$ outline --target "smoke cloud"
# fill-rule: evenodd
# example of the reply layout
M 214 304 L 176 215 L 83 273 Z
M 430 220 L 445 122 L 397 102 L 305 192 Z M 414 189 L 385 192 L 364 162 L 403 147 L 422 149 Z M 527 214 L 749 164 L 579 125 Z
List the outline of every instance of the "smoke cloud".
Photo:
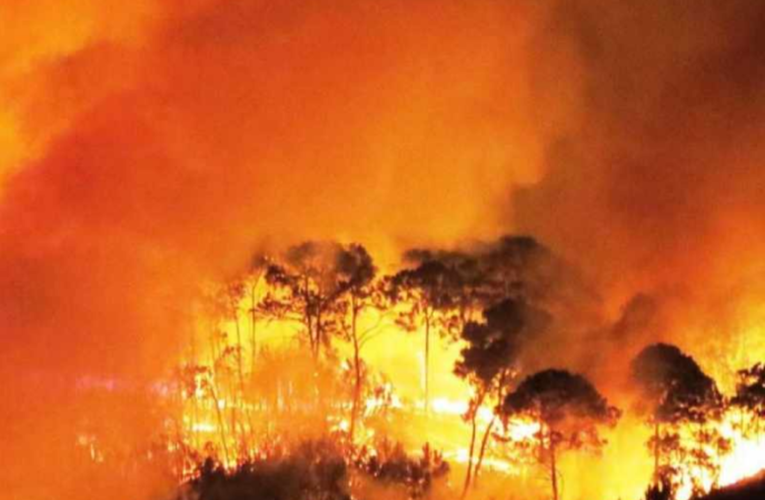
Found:
M 764 57 L 759 49 L 764 41 L 761 26 L 765 9 L 755 2 L 643 2 L 617 6 L 600 2 L 554 2 L 546 22 L 548 29 L 538 35 L 539 56 L 531 68 L 539 117 L 550 117 L 551 132 L 546 138 L 544 180 L 516 197 L 518 226 L 536 234 L 555 248 L 577 256 L 577 261 L 587 264 L 616 295 L 618 305 L 637 289 L 653 292 L 676 292 L 678 286 L 693 294 L 714 293 L 740 285 L 744 280 L 761 274 L 762 222 L 763 150 L 757 139 L 762 132 Z
M 517 231 L 530 233 L 582 268 L 598 283 L 612 318 L 638 292 L 668 300 L 683 325 L 699 325 L 714 313 L 731 313 L 760 296 L 765 229 L 762 129 L 765 7 L 747 0 L 612 3 L 603 1 L 492 2 L 339 2 L 330 7 L 315 3 L 218 0 L 111 2 L 10 1 L 1 9 L 0 83 L 0 375 L 11 384 L 0 414 L 0 437 L 11 454 L 26 458 L 0 472 L 9 499 L 60 498 L 75 479 L 53 467 L 49 484 L 39 484 L 32 471 L 67 459 L 54 445 L 83 408 L 66 389 L 81 376 L 120 377 L 140 386 L 166 371 L 193 324 L 191 306 L 201 281 L 224 277 L 245 265 L 254 251 L 306 239 L 336 238 L 362 242 L 390 263 L 400 249 L 415 245 L 441 245 Z M 652 324 L 644 303 L 627 308 L 642 326 Z M 117 410 L 108 416 L 131 429 Z M 692 316 L 701 303 L 711 315 Z
M 336 238 L 361 241 L 392 262 L 400 245 L 446 243 L 469 235 L 490 236 L 502 230 L 508 186 L 535 178 L 535 138 L 524 132 L 527 99 L 505 99 L 508 93 L 528 94 L 527 81 L 507 63 L 522 58 L 529 25 L 524 7 L 488 4 L 472 7 L 458 3 L 345 2 L 329 7 L 295 2 L 145 1 L 126 5 L 83 0 L 63 6 L 53 2 L 5 2 L 2 11 L 4 31 L 0 55 L 3 102 L 0 207 L 0 373 L 11 382 L 0 416 L 2 439 L 11 455 L 22 458 L 1 472 L 9 498 L 63 498 L 83 487 L 66 467 L 69 433 L 83 414 L 97 414 L 128 431 L 139 420 L 120 406 L 104 413 L 103 404 L 81 401 L 70 389 L 84 376 L 142 387 L 167 371 L 193 327 L 191 307 L 201 281 L 223 278 L 246 265 L 254 251 L 306 239 Z

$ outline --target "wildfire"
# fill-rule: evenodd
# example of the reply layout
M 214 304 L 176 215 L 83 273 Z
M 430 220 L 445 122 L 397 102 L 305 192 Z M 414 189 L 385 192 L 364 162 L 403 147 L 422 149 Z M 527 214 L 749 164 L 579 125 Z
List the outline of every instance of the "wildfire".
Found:
M 649 454 L 645 447 L 646 421 L 633 415 L 606 436 L 617 444 L 595 437 L 593 425 L 566 435 L 542 419 L 541 402 L 533 403 L 531 413 L 500 417 L 507 394 L 522 384 L 514 365 L 483 387 L 473 379 L 458 376 L 457 363 L 465 353 L 466 346 L 488 327 L 492 341 L 491 313 L 484 318 L 472 311 L 461 317 L 433 311 L 418 319 L 425 305 L 411 306 L 423 298 L 412 294 L 393 306 L 381 306 L 384 297 L 376 291 L 363 292 L 369 311 L 352 302 L 325 314 L 337 314 L 338 323 L 323 326 L 335 336 L 332 350 L 315 332 L 306 340 L 306 333 L 316 328 L 315 318 L 299 318 L 305 307 L 285 302 L 290 295 L 259 278 L 216 292 L 174 383 L 161 396 L 174 402 L 179 424 L 171 420 L 166 427 L 168 453 L 187 456 L 176 469 L 182 481 L 199 474 L 199 462 L 207 457 L 231 472 L 246 461 L 282 454 L 294 440 L 328 434 L 346 447 L 352 459 L 374 455 L 391 440 L 402 443 L 408 453 L 417 453 L 426 442 L 461 470 L 518 481 L 555 477 L 583 477 L 582 463 L 603 473 L 568 482 L 561 498 L 575 498 L 595 491 L 623 498 L 639 498 L 651 480 Z M 752 414 L 731 406 L 719 415 L 671 423 L 667 439 L 674 440 L 660 460 L 673 477 L 677 500 L 688 500 L 693 493 L 731 484 L 765 469 L 765 444 L 752 429 Z M 554 449 L 568 445 L 572 456 L 591 447 L 602 451 L 605 458 L 571 459 L 565 455 L 551 459 Z M 96 436 L 83 435 L 78 443 L 94 461 L 105 461 Z M 352 323 L 345 323 L 348 311 L 342 307 L 359 307 Z M 430 322 L 429 355 L 424 356 L 422 341 L 426 336 Z M 618 463 L 630 463 L 634 474 L 624 475 Z M 461 338 L 470 323 L 479 331 Z M 504 303 L 510 315 L 518 313 L 513 303 Z M 300 292 L 321 296 L 321 289 L 312 288 Z M 296 286 L 288 277 L 278 276 L 290 286 Z M 433 334 L 439 327 L 449 334 Z
M 755 437 L 747 437 L 742 434 L 741 425 L 736 415 L 729 415 L 721 426 L 722 435 L 731 440 L 731 451 L 721 457 L 721 468 L 719 482 L 722 486 L 733 484 L 741 480 L 752 476 L 765 469 L 765 442 L 759 434 Z

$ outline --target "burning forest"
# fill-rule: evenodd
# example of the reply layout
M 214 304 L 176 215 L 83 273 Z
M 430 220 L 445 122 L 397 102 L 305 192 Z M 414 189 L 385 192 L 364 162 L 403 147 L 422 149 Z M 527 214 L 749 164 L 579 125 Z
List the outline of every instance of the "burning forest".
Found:
M 604 0 L 354 1 L 169 0 L 101 1 L 4 0 L 0 8 L 0 369 L 4 396 L 0 408 L 0 500 L 442 500 L 694 500 L 762 498 L 765 476 L 765 159 L 761 138 L 765 119 L 765 5 L 755 0 L 608 2 Z

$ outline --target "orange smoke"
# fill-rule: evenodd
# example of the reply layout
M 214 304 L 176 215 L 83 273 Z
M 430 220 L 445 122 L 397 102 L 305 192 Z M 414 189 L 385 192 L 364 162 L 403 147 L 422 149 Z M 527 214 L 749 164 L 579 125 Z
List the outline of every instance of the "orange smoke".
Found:
M 753 2 L 704 0 L 695 10 L 657 0 L 626 8 L 607 2 L 475 2 L 344 1 L 328 7 L 308 2 L 146 0 L 131 2 L 9 0 L 0 9 L 0 293 L 0 376 L 9 383 L 7 405 L 0 405 L 0 439 L 16 459 L 0 478 L 9 498 L 88 498 L 67 471 L 53 467 L 41 482 L 34 470 L 68 461 L 65 440 L 79 415 L 103 410 L 104 404 L 80 401 L 71 389 L 82 375 L 121 379 L 141 387 L 168 369 L 193 326 L 191 306 L 201 281 L 223 278 L 246 265 L 255 250 L 305 239 L 334 238 L 364 242 L 382 261 L 396 262 L 400 248 L 483 238 L 518 229 L 532 233 L 594 276 L 609 318 L 638 291 L 658 297 L 663 312 L 644 321 L 639 338 L 707 338 L 710 326 L 723 329 L 741 309 L 757 319 L 749 304 L 762 297 L 759 283 L 765 239 L 761 130 L 763 107 L 762 7 Z M 575 330 L 610 354 L 618 352 L 604 323 Z M 131 438 L 150 416 L 129 416 L 118 408 L 104 414 Z M 591 367 L 586 343 L 573 361 L 564 349 L 549 349 L 552 359 Z
M 142 388 L 170 367 L 193 326 L 191 306 L 202 281 L 224 277 L 247 264 L 253 252 L 265 245 L 282 245 L 303 238 L 356 239 L 376 248 L 392 262 L 400 245 L 442 243 L 466 237 L 493 235 L 503 230 L 502 211 L 509 186 L 535 178 L 536 138 L 525 132 L 528 83 L 520 68 L 531 14 L 521 7 L 467 6 L 454 2 L 414 6 L 407 2 L 345 2 L 328 8 L 291 2 L 145 1 L 128 4 L 82 1 L 71 3 L 10 1 L 2 9 L 3 34 L 0 40 L 0 181 L 0 367 L 5 380 L 13 381 L 0 417 L 0 438 L 16 458 L 0 479 L 10 498 L 66 498 L 72 485 L 83 483 L 58 463 L 72 463 L 66 451 L 79 415 L 104 412 L 103 403 L 84 401 L 71 389 L 83 375 L 121 381 Z M 119 428 L 141 420 L 116 409 L 102 414 Z M 37 470 L 47 467 L 49 480 L 36 482 Z

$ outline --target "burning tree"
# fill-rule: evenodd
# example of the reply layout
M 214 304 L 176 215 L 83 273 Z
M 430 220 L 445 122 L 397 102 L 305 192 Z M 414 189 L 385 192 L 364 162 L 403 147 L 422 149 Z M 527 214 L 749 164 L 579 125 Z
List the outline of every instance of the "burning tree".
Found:
M 678 461 L 693 459 L 698 467 L 714 471 L 715 465 L 703 448 L 716 441 L 717 448 L 724 448 L 725 444 L 716 434 L 703 428 L 708 421 L 719 416 L 723 410 L 724 402 L 714 380 L 705 374 L 692 357 L 685 354 L 676 346 L 661 343 L 645 347 L 631 363 L 632 380 L 640 391 L 639 411 L 645 415 L 654 432 L 648 444 L 654 455 L 654 483 L 658 484 L 679 473 L 671 464 L 662 465 L 663 455 L 675 455 Z M 691 451 L 684 449 L 679 431 L 681 426 L 694 424 L 698 427 L 696 448 Z M 668 427 L 669 431 L 662 433 L 662 427 Z
M 193 428 L 199 424 L 200 409 L 214 409 L 219 435 L 220 445 L 227 460 L 233 456 L 228 441 L 232 441 L 237 447 L 247 451 L 251 449 L 253 424 L 250 412 L 246 403 L 247 388 L 243 357 L 244 349 L 240 319 L 240 304 L 246 291 L 242 280 L 234 279 L 224 283 L 208 285 L 203 304 L 208 318 L 211 322 L 209 326 L 209 364 L 202 363 L 198 358 L 196 340 L 192 334 L 191 359 L 187 367 L 187 377 L 193 374 L 192 381 L 199 386 L 196 391 L 185 391 L 185 397 L 193 406 Z M 232 324 L 235 336 L 232 342 L 226 327 Z M 184 382 L 184 386 L 189 386 L 189 382 Z
M 603 425 L 614 426 L 619 417 L 619 410 L 608 404 L 606 400 L 585 377 L 563 370 L 549 369 L 527 377 L 516 390 L 506 396 L 499 410 L 506 425 L 510 419 L 524 419 L 537 423 L 540 427 L 535 437 L 538 439 L 539 462 L 549 466 L 551 486 L 554 500 L 559 498 L 557 462 L 557 455 L 563 450 L 587 448 L 599 449 L 606 443 L 599 437 L 598 426 Z
M 362 368 L 361 349 L 371 336 L 373 328 L 360 329 L 359 318 L 366 309 L 383 307 L 383 294 L 375 279 L 377 270 L 372 258 L 363 246 L 356 244 L 345 245 L 334 242 L 306 242 L 288 250 L 278 264 L 273 263 L 268 266 L 265 277 L 271 287 L 257 307 L 259 314 L 279 320 L 292 320 L 301 324 L 307 337 L 312 355 L 318 360 L 322 347 L 326 350 L 333 337 L 347 340 L 353 349 L 352 368 L 354 376 L 352 404 L 349 433 L 352 441 L 358 418 L 362 388 Z
M 430 491 L 435 481 L 446 476 L 449 472 L 449 464 L 443 458 L 441 453 L 433 450 L 427 444 L 422 447 L 422 457 L 414 457 L 406 453 L 401 443 L 394 443 L 386 439 L 382 439 L 377 442 L 374 450 L 364 447 L 355 463 L 356 468 L 360 471 L 362 476 L 383 484 L 404 486 L 410 499 L 424 498 Z
M 382 309 L 384 302 L 384 295 L 378 283 L 374 280 L 377 270 L 370 255 L 362 245 L 353 244 L 342 248 L 338 254 L 337 266 L 340 288 L 346 291 L 347 309 L 348 313 L 341 325 L 344 336 L 350 343 L 353 349 L 353 359 L 352 364 L 354 377 L 353 390 L 353 397 L 349 430 L 349 439 L 353 442 L 360 409 L 362 390 L 362 367 L 361 350 L 365 343 L 369 341 L 377 325 L 362 330 L 359 325 L 360 315 L 366 310 L 372 308 Z
M 310 351 L 315 360 L 319 358 L 322 348 L 329 345 L 332 336 L 338 335 L 341 330 L 341 320 L 346 311 L 347 304 L 343 299 L 349 283 L 339 269 L 340 260 L 338 256 L 343 252 L 343 246 L 334 242 L 305 242 L 287 250 L 278 263 L 273 263 L 268 266 L 265 277 L 271 288 L 261 302 L 260 307 L 264 314 L 276 319 L 295 321 L 302 325 L 309 344 Z
M 434 327 L 442 335 L 450 331 L 455 331 L 455 323 L 459 321 L 459 306 L 461 302 L 462 280 L 459 272 L 452 266 L 437 260 L 428 260 L 411 269 L 403 270 L 390 278 L 388 293 L 395 303 L 401 304 L 405 309 L 400 312 L 397 323 L 407 331 L 416 332 L 422 324 L 425 335 L 424 361 L 425 369 L 425 412 L 429 412 L 429 380 L 430 336 Z
M 486 427 L 481 443 L 477 462 L 473 471 L 473 462 L 477 433 L 477 419 L 480 409 L 486 405 L 494 407 L 502 401 L 511 381 L 517 373 L 517 360 L 522 343 L 544 329 L 549 320 L 548 314 L 520 300 L 507 299 L 483 312 L 484 322 L 468 322 L 462 332 L 462 339 L 468 344 L 461 351 L 461 356 L 455 364 L 455 374 L 469 382 L 474 390 L 465 418 L 471 424 L 471 434 L 468 459 L 468 467 L 464 487 L 464 493 L 468 490 L 472 478 L 477 478 L 488 441 L 497 417 L 496 412 Z
M 765 364 L 758 363 L 747 369 L 738 370 L 738 381 L 736 389 L 736 394 L 731 401 L 732 405 L 741 409 L 749 414 L 752 420 L 752 425 L 746 430 L 756 435 L 759 440 L 761 433 L 761 420 L 765 415 Z
M 524 236 L 508 236 L 501 238 L 486 250 L 479 253 L 480 264 L 486 277 L 486 287 L 490 294 L 492 300 L 496 302 L 507 297 L 522 297 L 531 302 L 538 302 L 546 298 L 549 293 L 556 288 L 553 284 L 558 285 L 556 276 L 560 271 L 561 264 L 551 251 L 532 237 Z
M 334 443 L 327 440 L 307 440 L 295 446 L 289 452 L 275 453 L 271 456 L 242 462 L 232 469 L 227 469 L 209 458 L 200 464 L 194 478 L 187 483 L 176 499 L 186 500 L 191 498 L 209 500 L 220 500 L 254 498 L 266 498 L 276 500 L 350 500 L 349 489 L 348 467 L 341 452 Z

